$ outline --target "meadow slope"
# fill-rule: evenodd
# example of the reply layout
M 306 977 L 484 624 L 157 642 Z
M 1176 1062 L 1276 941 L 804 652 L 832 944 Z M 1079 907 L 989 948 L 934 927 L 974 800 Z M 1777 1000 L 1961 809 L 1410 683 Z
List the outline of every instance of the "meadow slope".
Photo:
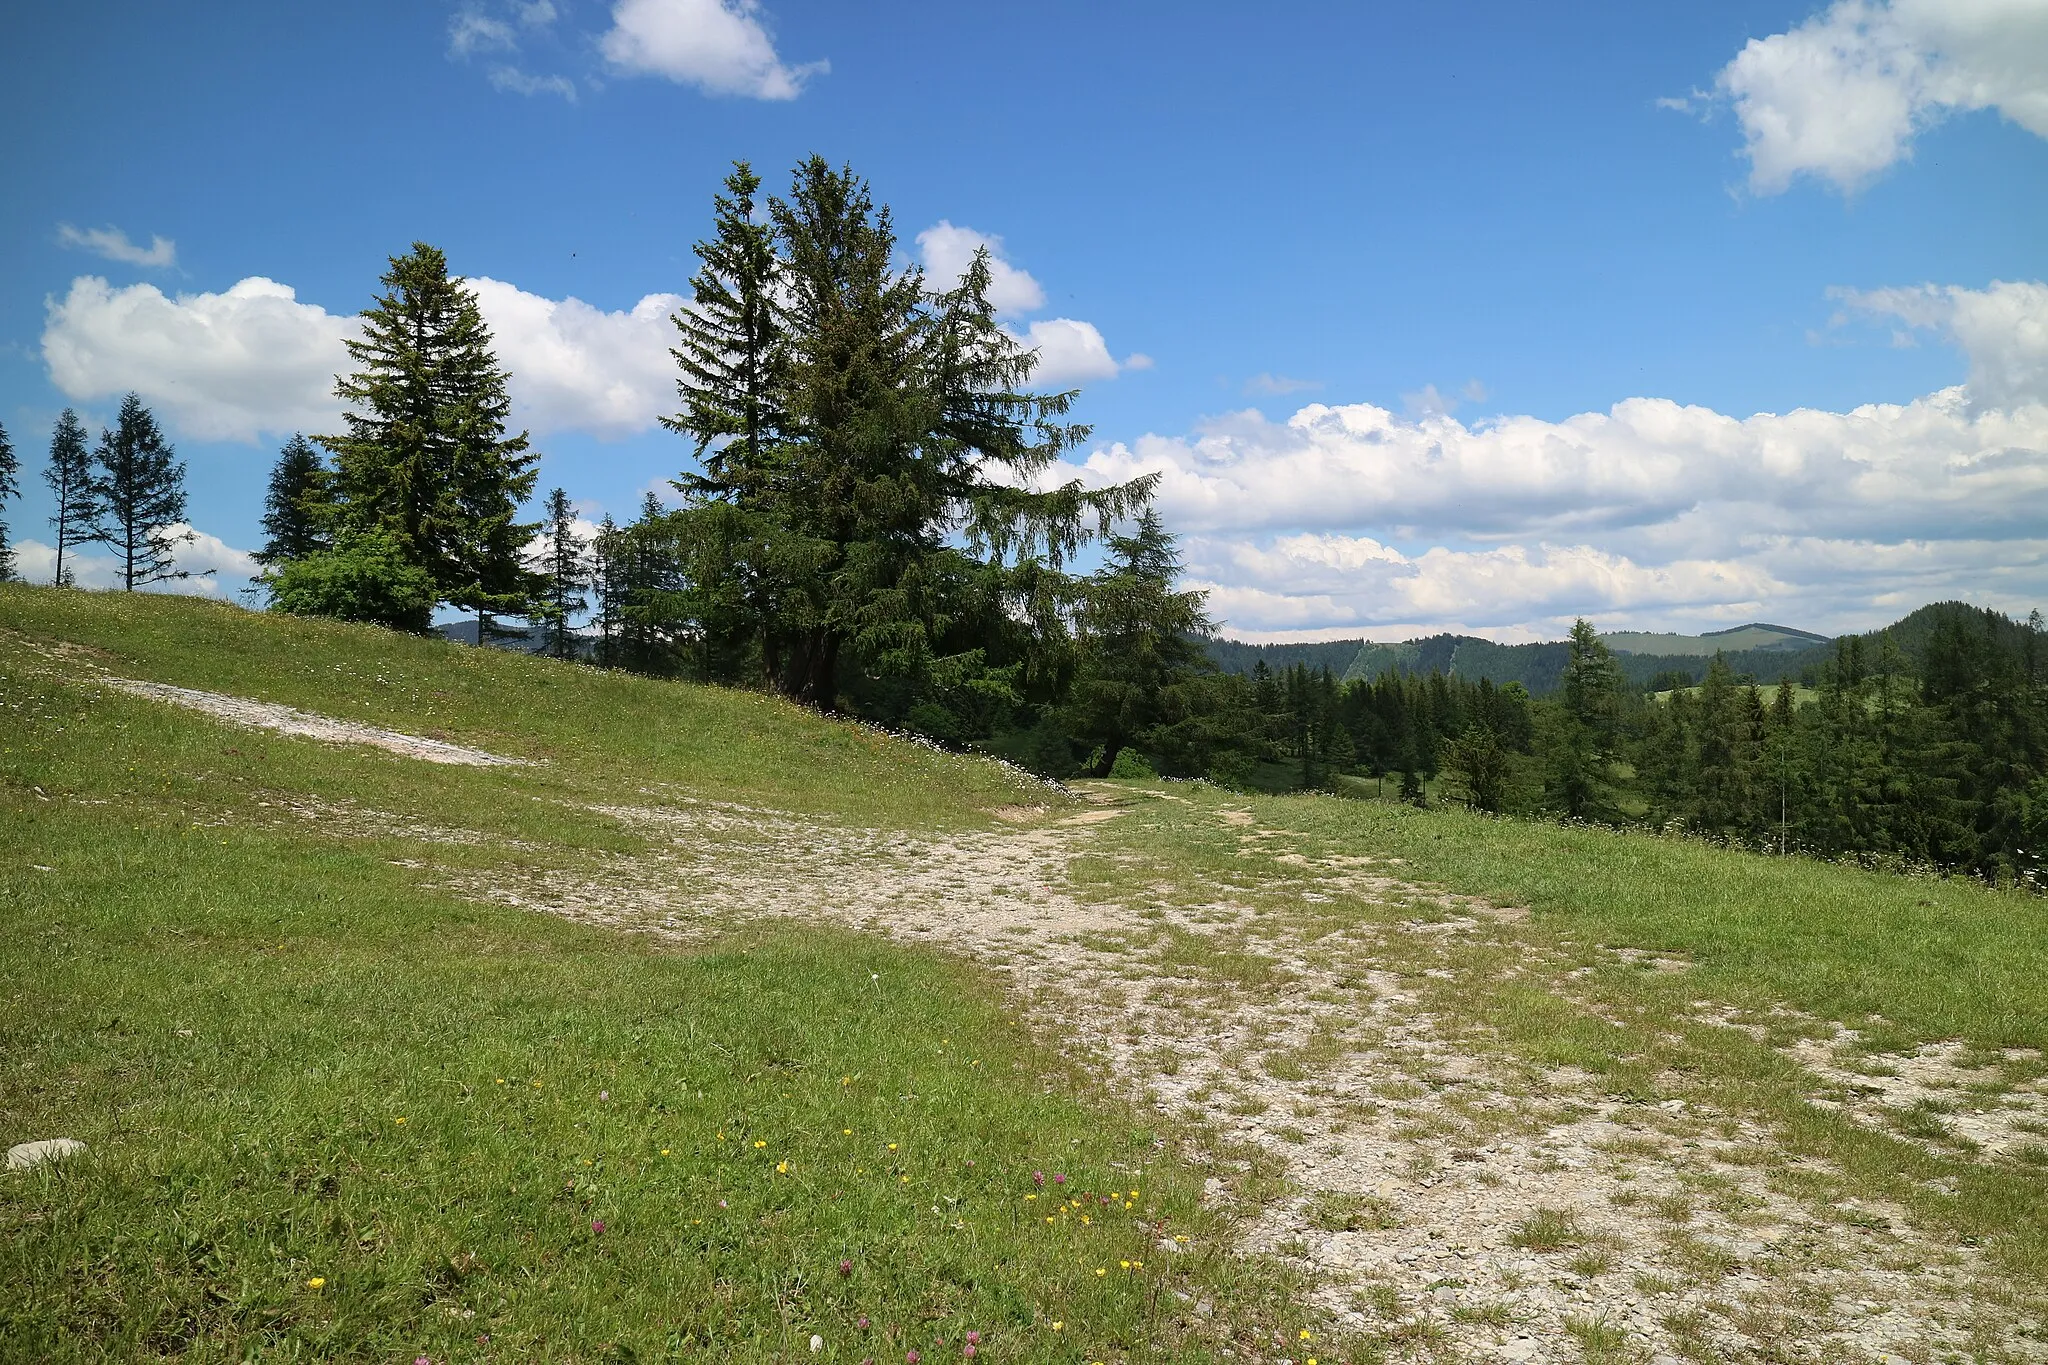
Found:
M 755 1359 L 924 1360 L 1368 1359 L 2033 1360 L 2048 1358 L 2048 920 L 2039 901 L 1961 883 L 1911 881 L 1652 838 L 1321 798 L 1245 798 L 1197 784 L 1086 784 L 1076 792 L 745 695 L 186 601 L 0 588 L 0 1142 L 71 1135 L 91 1152 L 0 1181 L 0 1359 Z M 478 767 L 242 725 L 121 682 L 196 689 L 517 760 Z

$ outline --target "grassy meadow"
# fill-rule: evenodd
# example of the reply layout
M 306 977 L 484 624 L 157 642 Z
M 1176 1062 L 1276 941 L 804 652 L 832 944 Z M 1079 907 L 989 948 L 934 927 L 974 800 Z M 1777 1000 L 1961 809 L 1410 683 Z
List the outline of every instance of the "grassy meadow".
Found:
M 682 943 L 454 897 L 436 875 L 600 865 L 639 852 L 641 836 L 602 807 L 636 800 L 717 801 L 902 832 L 1004 829 L 992 811 L 1025 805 L 1058 820 L 1074 802 L 1009 770 L 820 718 L 774 700 L 174 598 L 0 588 L 0 1145 L 55 1135 L 85 1139 L 90 1155 L 0 1179 L 0 1361 L 523 1360 L 1123 1361 L 1292 1358 L 1328 1334 L 1286 1262 L 1234 1252 L 1231 1221 L 1201 1200 L 1215 1145 L 1106 1084 L 1100 1069 L 1017 1021 L 989 972 L 938 950 L 784 920 L 733 924 Z M 1489 990 L 1442 987 L 1434 1007 L 1532 1065 L 1574 1065 L 1648 1102 L 1681 1088 L 1769 1118 L 1791 1156 L 1813 1155 L 2038 1284 L 2048 1280 L 2048 1173 L 1863 1128 L 1808 1104 L 1799 1068 L 1748 1034 L 1699 1022 L 1702 1002 L 1747 1013 L 1778 1042 L 1838 1020 L 1889 1052 L 1933 1041 L 2048 1050 L 2048 905 L 1970 883 L 1911 880 L 1652 837 L 1317 797 L 1236 797 L 1204 786 L 1135 782 L 1073 876 L 1082 896 L 1260 894 L 1225 807 L 1287 832 L 1301 852 L 1397 859 L 1401 875 L 1532 912 L 1460 966 Z M 271 701 L 531 759 L 520 767 L 452 768 L 241 728 L 95 685 L 96 671 Z M 1254 947 L 1229 960 L 1181 937 L 1163 949 L 1243 984 L 1263 984 Z M 1269 911 L 1323 934 L 1334 911 L 1274 895 Z M 1613 956 L 1616 946 L 1684 958 L 1684 973 L 1648 972 Z M 1390 1348 L 1362 1337 L 1325 1358 L 1377 1360 Z M 422 867 L 421 830 L 477 837 L 440 840 Z

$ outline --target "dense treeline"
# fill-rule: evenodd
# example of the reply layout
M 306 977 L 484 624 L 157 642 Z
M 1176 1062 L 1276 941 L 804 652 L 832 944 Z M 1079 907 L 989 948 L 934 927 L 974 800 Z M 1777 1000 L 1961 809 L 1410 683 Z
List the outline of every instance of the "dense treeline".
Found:
M 1223 671 L 1250 674 L 1260 662 L 1278 672 L 1301 662 L 1313 670 L 1328 667 L 1343 681 L 1370 680 L 1391 672 L 1427 677 L 1432 671 L 1492 682 L 1498 687 L 1517 682 L 1537 698 L 1550 695 L 1561 685 L 1569 655 L 1564 641 L 1505 645 L 1477 637 L 1443 633 L 1392 644 L 1355 639 L 1324 642 L 1256 645 L 1225 639 L 1210 641 L 1207 654 Z M 1785 676 L 1812 687 L 1831 660 L 1832 642 L 1822 642 L 1807 648 L 1779 646 L 1725 651 L 1724 658 L 1736 672 L 1769 684 Z M 1702 683 L 1714 651 L 1690 655 L 1616 651 L 1615 660 L 1626 682 L 1655 692 Z
M 1538 700 L 1519 684 L 1390 671 L 1371 682 L 1340 683 L 1331 670 L 1294 669 L 1216 681 L 1236 707 L 1236 732 L 1254 742 L 1212 762 L 1212 774 L 1270 786 L 1335 786 L 1361 774 L 1411 801 L 1456 801 L 1486 810 L 1652 826 L 1767 848 L 1958 870 L 2044 889 L 2041 853 L 2048 844 L 2048 647 L 2038 612 L 2025 623 L 1953 603 L 1922 610 L 1902 624 L 1910 651 L 1889 634 L 1841 639 L 1810 690 L 1785 679 L 1767 688 L 1714 657 L 1700 686 L 1659 697 L 1629 685 L 1617 662 L 1584 621 L 1574 628 L 1556 693 Z

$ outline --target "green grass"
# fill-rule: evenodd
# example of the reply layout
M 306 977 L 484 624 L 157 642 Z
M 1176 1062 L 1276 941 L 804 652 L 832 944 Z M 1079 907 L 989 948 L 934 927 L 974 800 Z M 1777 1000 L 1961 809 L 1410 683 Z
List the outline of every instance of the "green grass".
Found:
M 31 663 L 30 645 L 67 645 L 75 674 L 94 666 L 109 673 L 274 702 L 544 762 L 542 772 L 480 779 L 493 794 L 515 787 L 631 797 L 640 786 L 676 784 L 706 796 L 922 829 L 986 823 L 981 812 L 992 805 L 1047 801 L 1046 788 L 990 763 L 950 756 L 827 719 L 762 694 L 671 683 L 363 627 L 248 612 L 225 604 L 157 595 L 67 593 L 0 583 L 0 657 Z M 258 744 L 273 753 L 293 742 Z
M 962 1332 L 982 1331 L 988 1360 L 1246 1359 L 1309 1323 L 1306 1289 L 1278 1265 L 1231 1255 L 1228 1226 L 1200 1208 L 1202 1180 L 1222 1170 L 1249 1208 L 1293 1197 L 1274 1164 L 1232 1174 L 1195 1135 L 1139 1114 L 1091 1068 L 1006 1016 L 999 982 L 956 958 L 808 925 L 710 924 L 703 942 L 665 943 L 454 898 L 443 882 L 594 871 L 650 850 L 644 835 L 603 807 L 697 800 L 774 808 L 816 823 L 909 832 L 998 829 L 992 807 L 1067 803 L 1011 771 L 816 717 L 771 700 L 179 600 L 0 587 L 0 1143 L 63 1134 L 92 1144 L 87 1158 L 0 1183 L 0 1360 L 329 1358 L 582 1361 L 809 1357 L 843 1361 L 958 1358 Z M 2048 905 L 1970 883 L 1914 880 L 1655 837 L 1322 797 L 1243 797 L 1185 784 L 1133 783 L 1066 872 L 1072 895 L 1139 908 L 1114 941 L 1197 1003 L 1321 992 L 1278 956 L 1293 942 L 1348 992 L 1373 968 L 1396 975 L 1452 1043 L 1504 1057 L 1538 1090 L 1543 1067 L 1571 1067 L 1654 1120 L 1671 1095 L 1759 1123 L 1758 1159 L 1823 1207 L 1850 1194 L 1894 1201 L 1935 1238 L 1981 1245 L 2022 1285 L 2048 1282 L 2048 1178 L 2033 1147 L 1995 1163 L 1935 1134 L 1870 1129 L 1808 1103 L 1814 1079 L 1772 1046 L 1830 1019 L 1862 1028 L 1874 1052 L 1957 1038 L 1990 1063 L 2000 1048 L 2048 1045 Z M 520 768 L 449 768 L 237 728 L 94 685 L 90 668 L 295 705 L 537 760 Z M 1371 1040 L 1334 1025 L 1244 1059 L 1269 1077 L 1311 1086 Z M 1713 1189 L 1688 1187 L 1659 1220 L 1672 1274 L 1706 1283 L 1735 1267 L 1679 1214 L 1721 1205 Z M 1524 1240 L 1598 1276 L 1606 1251 L 1564 1216 L 1533 1212 Z M 1527 918 L 1443 935 L 1406 932 L 1456 918 L 1427 887 L 1530 908 Z M 1422 885 L 1383 899 L 1324 895 L 1322 859 Z M 1433 1347 L 1448 1328 L 1421 1318 L 1360 1337 L 1358 1355 Z M 1309 1221 L 1327 1231 L 1386 1227 L 1379 1204 L 1322 1198 Z M 1700 1002 L 1737 1009 L 1773 1031 L 1765 1042 L 1700 1019 Z M 1589 1359 L 1620 1358 L 1592 1321 L 1575 1334 Z M 1613 946 L 1679 959 L 1675 973 L 1621 962 Z M 1157 922 L 1169 904 L 1210 933 Z M 1233 1112 L 1266 1111 L 1266 1097 L 1238 1093 Z M 1391 1075 L 1385 1093 L 1437 1081 Z
M 1881 1015 L 1892 1043 L 1960 1038 L 1988 1047 L 2048 1047 L 2048 900 L 1962 880 L 1911 879 L 1797 858 L 1782 859 L 1645 833 L 1496 818 L 1450 809 L 1422 811 L 1393 803 L 1298 798 L 1259 804 L 1258 819 L 1300 831 L 1308 856 L 1362 852 L 1402 857 L 1405 874 L 1504 904 L 1534 907 L 1546 927 L 1583 945 L 1631 946 L 1683 956 L 1695 965 L 1679 984 L 1697 994 L 1763 1009 L 1782 1004 L 1829 1019 L 1860 1023 Z
M 258 618 L 201 603 L 0 588 L 0 1141 L 75 1136 L 90 1154 L 0 1181 L 0 1361 L 335 1359 L 624 1361 L 805 1358 L 814 1333 L 825 1361 L 957 1357 L 969 1329 L 992 1360 L 1206 1359 L 1235 1332 L 1273 1333 L 1309 1321 L 1284 1271 L 1237 1257 L 1199 1199 L 1206 1167 L 1003 1012 L 997 985 L 957 959 L 817 927 L 734 927 L 690 949 L 451 897 L 433 886 L 408 820 L 475 832 L 477 843 L 432 845 L 437 869 L 509 870 L 631 853 L 636 837 L 587 805 L 656 791 L 860 816 L 883 827 L 983 826 L 989 805 L 1047 795 L 992 764 L 948 757 L 740 694 L 636 680 L 347 628 Z M 519 770 L 441 767 L 223 726 L 197 714 L 100 690 L 47 650 L 53 639 L 86 647 L 110 672 L 251 695 L 417 731 L 431 706 L 434 733 L 544 762 Z M 383 834 L 280 813 L 283 800 L 396 816 Z

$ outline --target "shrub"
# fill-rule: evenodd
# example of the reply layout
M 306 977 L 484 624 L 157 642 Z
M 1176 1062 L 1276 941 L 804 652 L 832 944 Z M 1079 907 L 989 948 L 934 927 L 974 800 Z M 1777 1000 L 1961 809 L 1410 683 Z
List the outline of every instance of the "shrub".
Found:
M 344 533 L 333 548 L 284 563 L 267 579 L 272 608 L 294 615 L 327 617 L 376 624 L 421 633 L 427 631 L 438 595 L 431 577 L 408 557 L 400 540 L 390 532 Z

